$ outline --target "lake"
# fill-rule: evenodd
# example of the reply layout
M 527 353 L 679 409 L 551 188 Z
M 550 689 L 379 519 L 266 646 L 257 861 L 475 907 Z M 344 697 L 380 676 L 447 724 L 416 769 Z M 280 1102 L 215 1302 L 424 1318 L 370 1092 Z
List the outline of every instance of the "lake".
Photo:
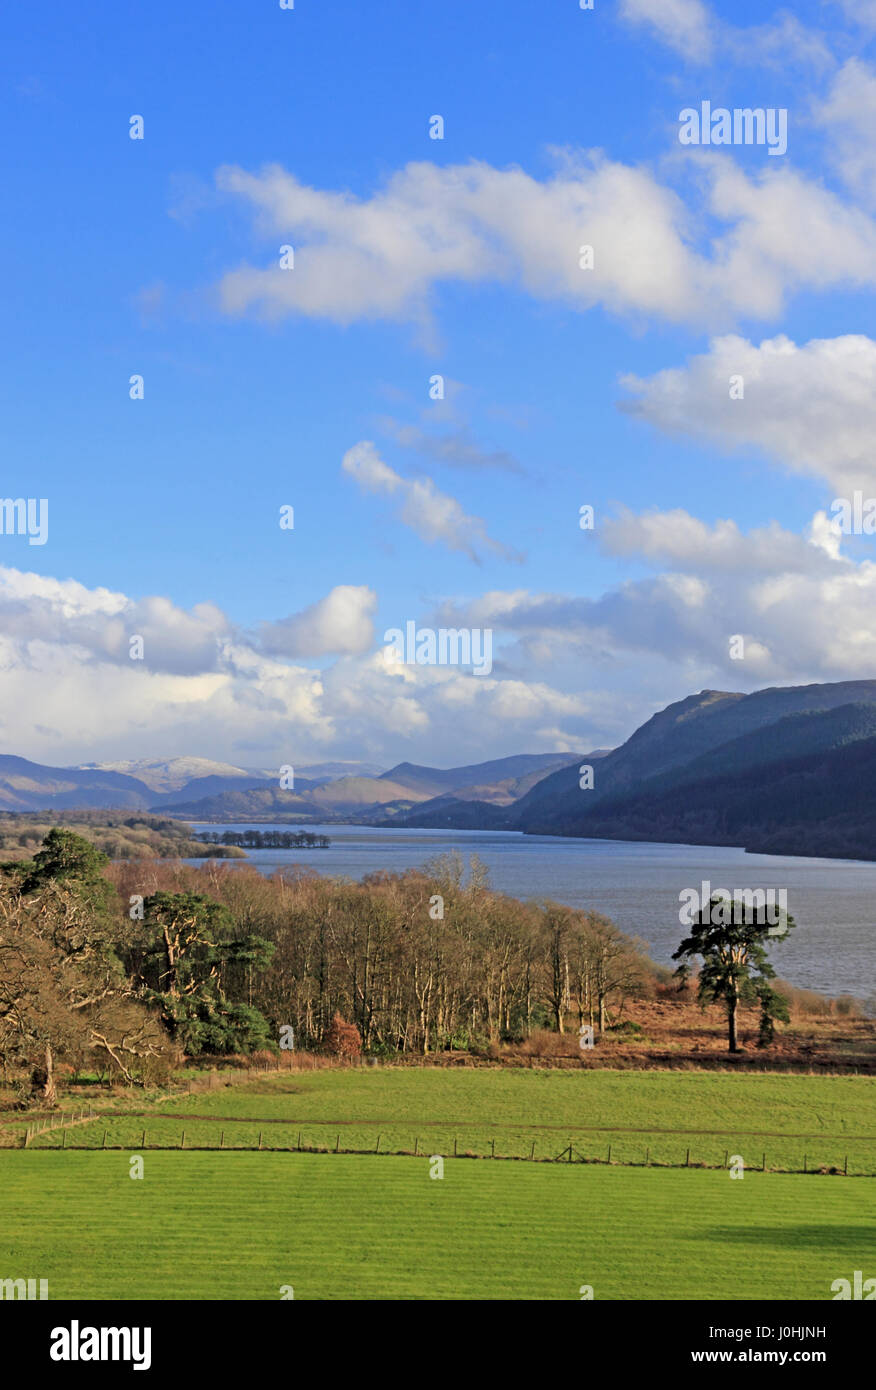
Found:
M 642 938 L 654 960 L 666 965 L 686 930 L 679 923 L 679 893 L 708 881 L 715 888 L 783 888 L 798 928 L 770 949 L 777 973 L 795 985 L 834 995 L 846 992 L 871 1001 L 875 1008 L 876 944 L 876 864 L 844 860 L 787 857 L 745 853 L 743 849 L 524 835 L 516 832 L 392 829 L 342 825 L 193 824 L 194 831 L 305 830 L 330 836 L 330 849 L 247 850 L 248 860 L 264 874 L 295 863 L 309 866 L 324 874 L 355 879 L 379 870 L 400 871 L 422 865 L 429 858 L 455 849 L 465 856 L 475 852 L 487 866 L 492 888 L 520 899 L 550 897 L 569 906 L 594 909 L 610 917 L 624 932 Z

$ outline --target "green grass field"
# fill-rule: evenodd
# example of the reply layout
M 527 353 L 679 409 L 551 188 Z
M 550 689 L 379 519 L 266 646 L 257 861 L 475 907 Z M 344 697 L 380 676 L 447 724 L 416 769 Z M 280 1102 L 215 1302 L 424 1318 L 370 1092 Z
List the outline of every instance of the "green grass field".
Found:
M 0 1276 L 48 1277 L 50 1298 L 281 1299 L 281 1286 L 292 1285 L 295 1299 L 578 1299 L 581 1285 L 592 1285 L 595 1299 L 831 1299 L 830 1282 L 860 1269 L 874 1271 L 874 1222 L 871 1184 L 827 1177 L 748 1174 L 741 1182 L 719 1173 L 446 1161 L 443 1179 L 431 1179 L 429 1159 L 272 1154 L 146 1153 L 143 1180 L 132 1180 L 126 1153 L 16 1152 L 0 1154 Z
M 876 1172 L 874 1082 L 866 1078 L 666 1072 L 448 1070 L 363 1068 L 279 1073 L 172 1096 L 103 1093 L 107 1109 L 92 1123 L 37 1135 L 28 1150 L 7 1148 L 0 1153 L 0 1277 L 48 1277 L 51 1298 L 279 1299 L 282 1285 L 292 1285 L 297 1299 L 577 1299 L 581 1285 L 592 1285 L 596 1299 L 829 1299 L 831 1281 L 876 1268 L 873 1180 L 866 1177 L 753 1171 L 767 1153 L 767 1167 L 841 1167 L 848 1154 L 850 1175 Z M 602 1165 L 445 1160 L 443 1178 L 430 1178 L 430 1155 L 468 1152 L 488 1156 L 494 1139 L 498 1156 L 554 1158 L 570 1143 Z M 743 1156 L 747 1171 L 741 1181 L 718 1169 L 622 1166 L 629 1163 L 682 1164 L 690 1147 L 692 1163 L 722 1163 L 725 1151 Z M 342 1153 L 195 1151 L 224 1141 L 227 1148 L 294 1150 L 300 1131 L 303 1146 L 363 1150 L 362 1157 Z M 130 1178 L 129 1159 L 143 1148 L 144 1178 Z M 392 1156 L 419 1145 L 420 1158 Z
M 184 1129 L 186 1147 L 218 1146 L 223 1134 L 225 1147 L 257 1148 L 260 1132 L 266 1149 L 301 1146 L 373 1152 L 378 1142 L 382 1152 L 452 1153 L 490 1155 L 494 1139 L 496 1156 L 528 1157 L 553 1158 L 572 1141 L 579 1153 L 594 1159 L 607 1159 L 609 1144 L 615 1162 L 683 1164 L 689 1147 L 692 1164 L 722 1165 L 725 1152 L 742 1155 L 747 1167 L 760 1167 L 766 1154 L 767 1168 L 793 1169 L 847 1166 L 850 1175 L 876 1172 L 876 1085 L 871 1078 L 666 1072 L 445 1070 L 361 1068 L 267 1075 L 263 1081 L 219 1083 L 216 1089 L 147 1104 L 133 1096 L 127 1106 L 140 1114 L 109 1114 L 66 1133 L 67 1145 L 101 1147 L 105 1131 L 107 1146 L 141 1146 L 145 1129 L 147 1146 L 178 1147 Z M 62 1146 L 63 1131 L 36 1136 L 36 1147 Z

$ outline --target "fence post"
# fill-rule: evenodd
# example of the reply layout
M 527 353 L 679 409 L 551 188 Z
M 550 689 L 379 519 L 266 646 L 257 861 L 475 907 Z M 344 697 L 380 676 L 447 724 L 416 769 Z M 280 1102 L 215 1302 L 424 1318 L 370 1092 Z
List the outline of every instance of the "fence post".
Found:
M 220 1137 L 220 1148 L 224 1148 L 224 1129 L 222 1129 Z
M 301 1133 L 299 1130 L 298 1135 L 298 1139 L 297 1146 L 299 1152 L 301 1149 Z
M 764 1173 L 766 1169 L 765 1162 L 765 1153 L 763 1153 L 762 1158 L 762 1170 Z
M 530 1160 L 534 1159 L 535 1145 L 535 1140 L 533 1140 L 531 1146 L 530 1156 Z
M 146 1142 L 146 1131 L 144 1127 L 142 1135 L 141 1147 L 145 1148 Z
M 457 1157 L 457 1152 L 458 1138 L 456 1135 L 454 1138 L 454 1157 Z
M 180 1149 L 183 1149 L 185 1141 L 185 1129 L 182 1132 Z
M 609 1144 L 608 1149 L 607 1159 L 607 1163 L 611 1164 L 611 1158 L 612 1146 L 613 1145 Z
M 804 1168 L 803 1170 L 805 1174 L 807 1171 L 807 1156 L 808 1155 L 804 1154 Z
M 66 1128 L 62 1128 L 62 1149 L 66 1149 Z
M 260 1130 L 258 1140 L 258 1149 L 261 1150 L 262 1148 L 262 1133 Z
M 649 1146 L 646 1150 L 646 1157 L 645 1166 L 649 1166 L 650 1162 L 650 1149 Z
M 688 1167 L 690 1166 L 690 1148 L 688 1147 L 686 1151 L 686 1159 L 685 1166 Z
M 338 1153 L 339 1151 L 339 1144 L 340 1136 L 338 1133 L 336 1140 L 336 1147 L 335 1152 Z
M 494 1137 L 491 1141 L 491 1157 L 495 1159 L 495 1140 Z
M 102 1149 L 106 1149 L 107 1132 L 108 1131 L 104 1130 L 103 1134 Z
M 418 1146 L 419 1142 L 418 1135 L 415 1139 L 415 1156 L 418 1156 Z
M 848 1156 L 846 1153 L 844 1164 L 844 1175 L 848 1175 Z
M 378 1132 L 375 1149 L 375 1153 L 379 1152 L 379 1147 L 381 1135 Z

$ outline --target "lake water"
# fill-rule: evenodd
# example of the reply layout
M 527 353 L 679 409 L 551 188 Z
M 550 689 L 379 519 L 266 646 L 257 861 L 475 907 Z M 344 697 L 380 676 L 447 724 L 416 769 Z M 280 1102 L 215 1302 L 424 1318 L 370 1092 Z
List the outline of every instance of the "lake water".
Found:
M 493 889 L 521 899 L 547 897 L 577 908 L 592 908 L 610 917 L 624 932 L 642 938 L 654 960 L 666 965 L 685 931 L 679 923 L 679 893 L 708 881 L 715 888 L 783 888 L 798 928 L 770 949 L 777 974 L 798 986 L 830 994 L 850 993 L 876 1006 L 876 865 L 855 861 L 750 854 L 735 848 L 530 836 L 515 832 L 386 829 L 358 826 L 239 825 L 193 825 L 195 831 L 304 829 L 331 837 L 329 849 L 247 851 L 249 861 L 265 874 L 294 863 L 311 866 L 323 874 L 357 879 L 377 870 L 400 871 L 421 865 L 429 858 L 455 849 L 465 856 L 475 852 L 488 868 Z

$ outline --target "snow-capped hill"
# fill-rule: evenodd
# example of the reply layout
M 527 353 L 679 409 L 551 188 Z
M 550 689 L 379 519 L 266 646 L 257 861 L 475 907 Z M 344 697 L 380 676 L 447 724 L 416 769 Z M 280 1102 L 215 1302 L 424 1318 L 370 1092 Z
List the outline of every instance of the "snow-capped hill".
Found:
M 250 783 L 273 774 L 245 769 L 221 762 L 192 756 L 181 756 L 168 759 L 153 759 L 147 758 L 89 763 L 78 766 L 81 771 L 113 771 L 136 777 L 154 791 L 162 793 L 180 790 L 190 782 L 201 778 L 214 776 L 229 779 L 241 778 Z

